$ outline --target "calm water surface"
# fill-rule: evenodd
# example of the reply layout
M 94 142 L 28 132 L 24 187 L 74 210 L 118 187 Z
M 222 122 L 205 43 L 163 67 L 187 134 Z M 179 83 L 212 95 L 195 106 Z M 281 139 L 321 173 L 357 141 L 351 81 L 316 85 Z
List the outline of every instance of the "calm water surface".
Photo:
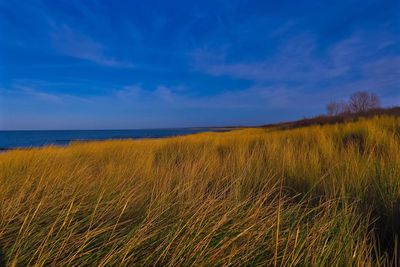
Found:
M 193 129 L 187 128 L 181 128 L 179 129 L 170 129 L 126 130 L 56 130 L 34 131 L 0 131 L 0 149 L 5 150 L 5 149 L 20 148 L 35 147 L 47 145 L 66 145 L 73 141 L 84 141 L 99 140 L 116 139 L 139 138 L 156 138 L 190 134 L 195 133 L 209 131 L 218 131 L 218 130 L 206 128 Z

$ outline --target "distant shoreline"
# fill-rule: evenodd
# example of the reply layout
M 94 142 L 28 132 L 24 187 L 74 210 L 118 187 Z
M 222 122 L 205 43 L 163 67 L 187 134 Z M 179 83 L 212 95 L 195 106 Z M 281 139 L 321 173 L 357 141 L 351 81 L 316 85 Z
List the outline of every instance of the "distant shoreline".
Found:
M 188 130 L 197 131 L 199 132 L 186 132 L 188 133 L 177 132 L 176 134 L 157 136 L 158 135 L 150 136 L 152 135 L 147 136 L 127 137 L 120 137 L 100 138 L 86 138 L 78 139 L 80 138 L 64 139 L 56 139 L 48 141 L 44 140 L 42 144 L 38 145 L 26 145 L 7 147 L 0 147 L 0 154 L 12 150 L 26 150 L 45 147 L 47 146 L 66 147 L 74 142 L 96 142 L 117 140 L 121 141 L 126 140 L 133 140 L 154 139 L 169 138 L 174 137 L 185 136 L 193 134 L 208 132 L 208 131 L 215 132 L 225 132 L 240 128 L 227 127 L 221 128 L 223 127 L 207 128 L 197 127 L 195 128 L 180 128 Z M 114 131 L 136 131 L 134 130 L 65 130 L 65 132 L 81 131 L 84 132 L 97 131 L 101 132 Z M 41 132 L 62 132 L 62 130 L 44 130 Z M 30 131 L 7 131 L 8 133 L 13 132 L 32 132 Z M 172 129 L 165 129 L 168 130 L 174 130 Z
M 0 132 L 50 132 L 48 131 L 55 132 L 67 132 L 82 131 L 88 132 L 111 131 L 117 131 L 115 132 L 122 131 L 160 131 L 183 130 L 229 130 L 241 128 L 254 127 L 259 127 L 257 126 L 225 126 L 205 127 L 200 126 L 198 127 L 193 127 L 171 128 L 148 128 L 140 129 L 142 128 L 136 129 L 82 129 L 12 129 L 0 130 Z

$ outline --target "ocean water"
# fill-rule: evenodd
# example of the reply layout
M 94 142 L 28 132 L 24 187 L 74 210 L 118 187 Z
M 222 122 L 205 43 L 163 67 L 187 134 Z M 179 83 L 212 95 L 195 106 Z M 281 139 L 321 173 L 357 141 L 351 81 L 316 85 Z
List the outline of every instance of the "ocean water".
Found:
M 153 138 L 168 137 L 210 131 L 219 131 L 218 129 L 204 128 L 180 128 L 176 129 L 147 129 L 139 130 L 54 130 L 32 131 L 0 131 L 0 150 L 3 150 L 15 148 L 21 148 L 38 147 L 48 145 L 55 145 L 64 146 L 73 141 L 89 141 L 100 140 L 138 138 Z

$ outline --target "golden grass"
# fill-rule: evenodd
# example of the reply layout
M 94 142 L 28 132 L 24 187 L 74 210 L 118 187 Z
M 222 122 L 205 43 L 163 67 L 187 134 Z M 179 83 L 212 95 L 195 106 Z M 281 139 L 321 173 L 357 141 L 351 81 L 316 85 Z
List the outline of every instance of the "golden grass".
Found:
M 395 264 L 397 245 L 395 235 L 400 232 L 400 118 L 388 117 L 377 118 L 339 125 L 310 127 L 281 131 L 273 129 L 246 129 L 223 133 L 205 133 L 175 138 L 75 143 L 67 147 L 52 147 L 10 151 L 0 155 L 0 265 L 55 265 L 59 266 L 98 265 L 216 266 L 220 265 L 339 266 L 357 265 L 364 266 Z

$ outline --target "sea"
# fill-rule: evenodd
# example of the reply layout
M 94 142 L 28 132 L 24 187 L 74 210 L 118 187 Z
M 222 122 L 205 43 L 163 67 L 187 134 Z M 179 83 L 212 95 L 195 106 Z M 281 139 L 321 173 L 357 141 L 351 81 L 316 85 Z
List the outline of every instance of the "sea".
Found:
M 174 136 L 185 135 L 196 133 L 212 131 L 226 131 L 226 130 L 215 128 L 177 128 L 173 129 L 151 129 L 129 130 L 46 130 L 0 131 L 0 150 L 6 150 L 18 148 L 23 148 L 38 147 L 50 145 L 61 146 L 65 146 L 74 141 L 92 141 L 118 139 L 131 139 L 154 138 L 170 137 Z

